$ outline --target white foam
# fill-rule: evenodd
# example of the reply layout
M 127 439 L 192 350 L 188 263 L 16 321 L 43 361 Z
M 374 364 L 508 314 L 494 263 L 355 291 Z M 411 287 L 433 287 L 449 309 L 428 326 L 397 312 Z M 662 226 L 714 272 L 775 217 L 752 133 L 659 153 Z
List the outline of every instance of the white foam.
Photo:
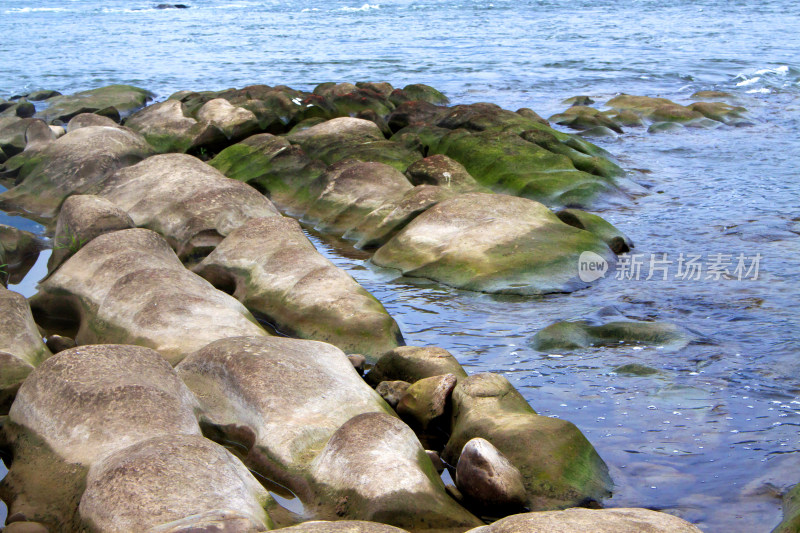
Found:
M 38 12 L 64 12 L 69 10 L 65 8 L 53 7 L 43 7 L 35 8 L 25 7 L 23 8 L 14 8 L 4 11 L 5 14 L 23 13 Z
M 756 75 L 774 74 L 783 75 L 788 74 L 789 69 L 787 65 L 783 65 L 772 69 L 762 69 L 755 72 Z
M 761 79 L 760 76 L 756 76 L 756 77 L 748 79 L 744 79 L 744 80 L 736 84 L 737 87 L 739 87 L 751 85 L 757 82 Z
M 361 7 L 355 8 L 357 7 L 343 7 L 339 9 L 340 11 L 353 12 L 361 12 L 368 11 L 373 9 L 376 10 L 380 9 L 380 4 L 371 4 L 365 3 Z
M 756 88 L 758 89 L 753 89 L 746 91 L 746 93 L 751 94 L 759 93 L 760 94 L 768 94 L 772 91 L 768 88 Z

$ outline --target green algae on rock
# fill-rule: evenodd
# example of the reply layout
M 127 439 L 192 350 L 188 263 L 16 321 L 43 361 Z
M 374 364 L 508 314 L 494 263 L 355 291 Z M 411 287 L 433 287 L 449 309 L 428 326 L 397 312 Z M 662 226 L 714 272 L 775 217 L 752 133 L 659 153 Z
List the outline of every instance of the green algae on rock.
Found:
M 112 85 L 91 90 L 84 91 L 71 95 L 63 95 L 55 96 L 46 100 L 47 107 L 37 113 L 37 116 L 49 122 L 56 120 L 68 121 L 72 117 L 81 113 L 92 113 L 113 107 L 120 115 L 126 115 L 144 106 L 153 96 L 149 91 L 128 85 Z
M 588 321 L 562 322 L 557 322 L 545 328 L 537 333 L 532 340 L 532 346 L 539 351 L 566 350 L 573 350 L 599 346 L 613 347 L 617 346 L 636 345 L 661 346 L 673 349 L 681 348 L 689 342 L 690 338 L 682 329 L 670 323 L 656 322 L 647 322 L 627 320 L 616 320 L 598 325 L 594 325 Z
M 563 222 L 571 226 L 591 232 L 600 238 L 618 255 L 624 253 L 628 252 L 634 247 L 633 243 L 627 236 L 614 226 L 599 216 L 576 209 L 566 209 L 556 212 L 556 216 Z
M 38 237 L 32 233 L 9 226 L 0 223 L 0 273 L 0 285 L 4 287 L 9 283 L 16 284 L 20 283 L 37 261 L 41 251 L 46 248 L 46 244 Z
M 445 374 L 452 374 L 459 378 L 466 377 L 466 373 L 453 355 L 446 350 L 438 347 L 401 346 L 385 353 L 378 361 L 365 378 L 369 384 L 376 386 L 385 381 L 404 381 L 412 384 L 422 379 Z
M 800 529 L 800 484 L 797 484 L 783 496 L 783 520 L 771 533 L 797 533 Z

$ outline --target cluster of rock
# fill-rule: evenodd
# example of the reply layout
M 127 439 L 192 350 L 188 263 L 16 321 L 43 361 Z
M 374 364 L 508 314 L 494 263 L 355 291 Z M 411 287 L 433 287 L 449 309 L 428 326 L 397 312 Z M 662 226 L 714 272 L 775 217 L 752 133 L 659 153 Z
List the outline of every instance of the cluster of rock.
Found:
M 583 135 L 596 136 L 605 136 L 623 133 L 623 128 L 647 126 L 650 133 L 654 133 L 685 128 L 714 128 L 726 125 L 736 127 L 746 126 L 753 124 L 746 117 L 747 110 L 743 107 L 724 102 L 707 100 L 717 98 L 733 100 L 734 96 L 728 93 L 713 91 L 700 91 L 693 94 L 691 98 L 697 101 L 686 106 L 678 104 L 666 98 L 639 96 L 623 94 L 613 97 L 604 104 L 605 112 L 590 106 L 596 102 L 588 96 L 576 96 L 562 102 L 571 106 L 561 113 L 552 116 L 548 119 L 553 123 L 581 131 Z
M 317 251 L 291 214 L 376 251 L 373 262 L 461 287 L 498 292 L 543 292 L 576 288 L 577 255 L 588 250 L 611 259 L 631 243 L 603 219 L 573 208 L 555 214 L 532 197 L 556 206 L 619 191 L 613 177 L 620 172 L 594 145 L 552 129 L 529 109 L 514 113 L 486 104 L 446 107 L 439 91 L 420 85 L 395 90 L 387 84 L 324 84 L 311 93 L 263 86 L 212 93 L 185 92 L 131 114 L 123 127 L 115 121 L 146 102 L 147 92 L 119 86 L 68 96 L 52 95 L 33 118 L 21 98 L 0 113 L 0 146 L 7 156 L 1 177 L 11 188 L 0 196 L 0 208 L 41 220 L 53 233 L 53 253 L 38 293 L 29 300 L 0 287 L 0 416 L 0 448 L 11 460 L 0 494 L 9 507 L 8 531 L 187 532 L 192 531 L 256 532 L 281 527 L 302 531 L 486 531 L 584 530 L 589 521 L 609 530 L 697 531 L 680 519 L 645 510 L 553 510 L 599 504 L 612 490 L 607 467 L 583 434 L 568 421 L 538 415 L 506 379 L 496 374 L 468 375 L 451 354 L 439 348 L 405 347 L 398 326 L 379 302 Z M 24 250 L 41 249 L 41 242 L 20 233 L 1 241 L 9 271 L 18 276 L 25 270 Z M 297 498 L 302 510 L 283 508 L 272 494 Z M 446 486 L 440 474 L 447 468 L 456 485 Z M 486 527 L 484 521 L 514 515 Z

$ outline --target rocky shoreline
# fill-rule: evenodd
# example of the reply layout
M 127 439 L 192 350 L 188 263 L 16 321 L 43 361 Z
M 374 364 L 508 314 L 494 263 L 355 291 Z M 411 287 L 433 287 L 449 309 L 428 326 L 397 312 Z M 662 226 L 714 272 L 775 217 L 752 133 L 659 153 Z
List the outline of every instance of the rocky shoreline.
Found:
M 567 421 L 538 415 L 506 379 L 496 374 L 467 374 L 452 355 L 438 347 L 406 347 L 399 327 L 378 300 L 317 252 L 295 219 L 371 253 L 374 264 L 461 289 L 526 295 L 572 291 L 589 285 L 577 275 L 578 258 L 586 251 L 611 264 L 634 244 L 611 224 L 584 210 L 637 193 L 608 153 L 580 137 L 557 131 L 531 110 L 507 111 L 491 104 L 448 106 L 446 96 L 424 84 L 395 89 L 386 83 L 328 84 L 308 93 L 284 87 L 255 86 L 216 92 L 182 91 L 146 107 L 153 95 L 132 86 L 112 86 L 65 96 L 46 91 L 0 103 L 1 209 L 42 222 L 53 237 L 49 272 L 31 301 L 0 287 L 5 322 L 0 329 L 0 443 L 11 467 L 0 491 L 9 508 L 8 531 L 262 531 L 275 528 L 321 531 L 586 531 L 699 531 L 679 518 L 643 509 L 599 509 L 614 489 L 606 465 L 579 429 Z M 681 341 L 681 333 L 666 326 L 611 323 L 577 332 L 553 325 L 542 342 Z M 46 243 L 36 236 L 2 227 L 3 283 L 23 278 Z M 649 117 L 699 119 L 659 101 L 661 111 L 642 111 L 648 102 L 629 98 L 616 104 Z M 706 117 L 713 111 L 735 126 L 742 109 L 708 105 L 690 109 Z M 569 125 L 605 124 L 590 111 L 576 110 Z M 269 492 L 297 497 L 301 513 L 283 508 Z M 446 468 L 456 483 L 446 486 L 440 475 Z

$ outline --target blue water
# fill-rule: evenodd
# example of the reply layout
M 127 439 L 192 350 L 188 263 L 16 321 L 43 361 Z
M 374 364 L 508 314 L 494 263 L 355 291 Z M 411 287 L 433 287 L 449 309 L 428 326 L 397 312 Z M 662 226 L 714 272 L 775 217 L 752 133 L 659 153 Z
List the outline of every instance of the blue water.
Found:
M 323 81 L 388 81 L 397 86 L 423 81 L 444 91 L 455 102 L 491 101 L 511 109 L 527 106 L 546 116 L 565 109 L 561 99 L 588 93 L 601 103 L 619 92 L 671 98 L 684 104 L 696 90 L 714 89 L 732 92 L 747 109 L 754 126 L 651 134 L 632 127 L 620 138 L 596 140 L 629 168 L 651 171 L 631 174 L 650 194 L 601 212 L 634 240 L 637 252 L 648 254 L 761 254 L 759 280 L 639 281 L 608 279 L 583 292 L 542 298 L 494 297 L 403 279 L 373 268 L 350 246 L 312 235 L 315 245 L 377 296 L 399 321 L 409 344 L 431 344 L 451 349 L 470 370 L 504 372 L 541 414 L 569 419 L 579 425 L 609 465 L 618 487 L 608 505 L 659 508 L 693 521 L 706 531 L 767 532 L 780 521 L 780 492 L 800 480 L 800 340 L 796 307 L 800 294 L 800 250 L 797 166 L 800 153 L 800 4 L 792 1 L 576 1 L 472 0 L 353 2 L 197 0 L 186 10 L 152 10 L 157 2 L 78 0 L 0 1 L 0 96 L 46 88 L 69 92 L 111 83 L 132 83 L 152 90 L 162 98 L 180 89 L 216 89 L 262 83 L 308 89 Z M 528 345 L 533 334 L 553 321 L 583 317 L 611 305 L 627 316 L 670 321 L 692 331 L 697 341 L 678 351 L 631 347 L 594 349 L 578 353 L 538 353 Z M 660 369 L 655 377 L 624 377 L 611 370 L 632 361 Z M 17 290 L 31 295 L 32 281 Z

